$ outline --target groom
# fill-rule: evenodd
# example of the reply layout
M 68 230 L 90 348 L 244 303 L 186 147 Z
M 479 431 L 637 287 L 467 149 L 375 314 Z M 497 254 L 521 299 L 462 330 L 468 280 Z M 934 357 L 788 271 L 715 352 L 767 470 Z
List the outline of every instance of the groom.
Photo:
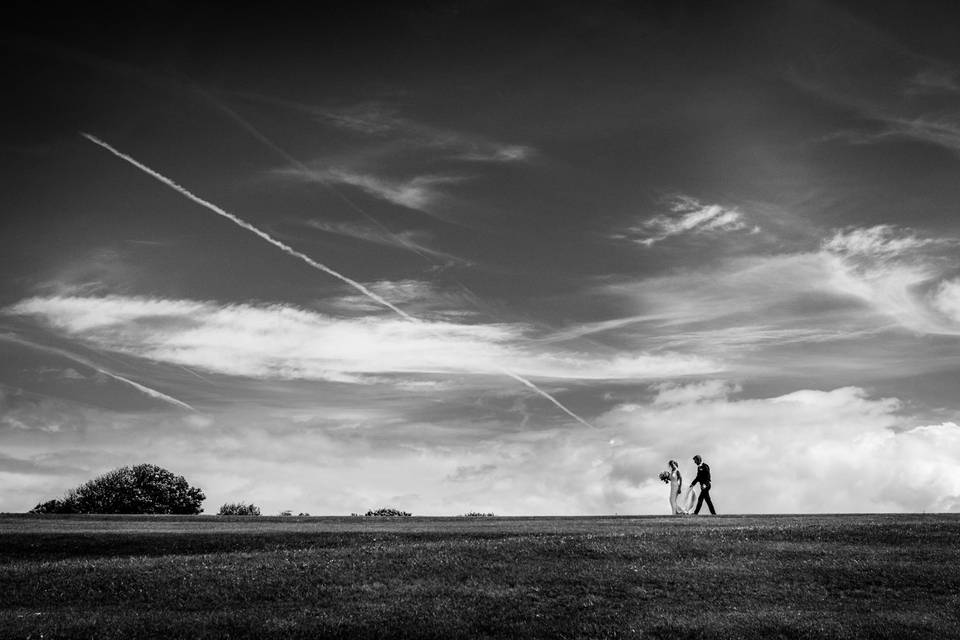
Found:
M 717 515 L 710 497 L 711 477 L 709 465 L 703 463 L 700 455 L 694 455 L 693 460 L 697 465 L 697 473 L 690 485 L 691 487 L 699 483 L 702 488 L 693 514 L 699 514 L 701 507 L 705 501 L 712 516 Z

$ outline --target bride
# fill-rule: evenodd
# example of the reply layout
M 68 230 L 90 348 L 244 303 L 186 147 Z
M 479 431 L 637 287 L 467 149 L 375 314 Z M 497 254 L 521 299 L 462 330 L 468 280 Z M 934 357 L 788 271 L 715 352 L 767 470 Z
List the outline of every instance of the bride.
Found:
M 676 515 L 685 513 L 678 504 L 678 499 L 680 495 L 682 487 L 682 477 L 680 473 L 678 463 L 674 460 L 668 460 L 669 470 L 668 474 L 669 482 L 669 498 L 672 514 Z
M 669 460 L 668 462 L 670 469 L 668 473 L 669 489 L 670 493 L 669 498 L 672 514 L 677 515 L 685 515 L 691 513 L 697 498 L 696 487 L 691 485 L 688 489 L 686 495 L 682 500 L 681 505 L 682 478 L 678 463 L 674 460 Z

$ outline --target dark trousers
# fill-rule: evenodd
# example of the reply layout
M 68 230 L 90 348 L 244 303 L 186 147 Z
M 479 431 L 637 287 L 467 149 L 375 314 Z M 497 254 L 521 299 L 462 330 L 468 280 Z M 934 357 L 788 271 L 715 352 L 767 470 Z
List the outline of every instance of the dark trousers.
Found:
M 710 487 L 701 485 L 701 491 L 698 498 L 697 504 L 694 511 L 694 514 L 699 514 L 701 508 L 704 502 L 706 503 L 709 510 L 712 515 L 716 515 L 716 512 L 710 496 Z

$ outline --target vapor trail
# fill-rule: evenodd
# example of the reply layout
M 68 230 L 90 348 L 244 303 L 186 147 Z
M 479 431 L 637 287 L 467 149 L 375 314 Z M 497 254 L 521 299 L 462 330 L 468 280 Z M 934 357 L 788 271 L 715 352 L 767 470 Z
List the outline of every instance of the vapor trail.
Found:
M 201 198 L 175 182 L 120 151 L 109 144 L 90 134 L 81 131 L 82 136 L 127 162 L 196 203 L 244 228 L 290 255 L 301 260 L 312 267 L 336 278 L 349 285 L 372 300 L 388 308 L 404 319 L 415 324 L 422 324 L 421 320 L 407 313 L 360 283 L 318 262 L 269 235 L 265 232 L 214 204 Z M 510 370 L 498 366 L 497 371 L 523 384 L 549 401 L 566 414 L 585 426 L 596 428 L 588 422 L 566 407 L 550 394 L 540 388 L 532 382 Z
M 313 182 L 318 184 L 339 199 L 349 208 L 360 215 L 397 243 L 426 260 L 430 261 L 429 257 L 416 246 L 394 232 L 350 198 L 318 176 L 317 172 L 286 151 L 266 136 L 258 129 L 239 114 L 221 101 L 199 87 L 195 87 L 195 91 L 211 104 L 258 141 L 282 157 L 306 176 L 313 178 Z
M 0 340 L 4 340 L 49 353 L 65 358 L 92 369 L 101 374 L 128 385 L 149 396 L 191 411 L 196 411 L 191 405 L 151 388 L 102 368 L 85 358 L 58 348 L 39 344 L 28 341 L 11 334 L 0 333 Z
M 353 287 L 368 297 L 393 311 L 402 317 L 413 322 L 419 321 L 360 283 L 318 262 L 278 240 L 254 226 L 214 204 L 201 198 L 175 182 L 150 168 L 128 155 L 121 152 L 107 143 L 90 134 L 80 132 L 84 137 L 141 170 L 189 199 L 213 212 L 226 218 L 243 228 L 251 232 L 290 255 L 297 258 L 311 266 L 332 276 Z

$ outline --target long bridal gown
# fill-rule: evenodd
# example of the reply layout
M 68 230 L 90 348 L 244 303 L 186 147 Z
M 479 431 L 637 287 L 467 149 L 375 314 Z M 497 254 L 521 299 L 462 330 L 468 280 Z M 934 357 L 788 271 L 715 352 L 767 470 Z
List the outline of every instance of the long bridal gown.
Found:
M 685 510 L 680 507 L 678 500 L 682 485 L 682 479 L 678 470 L 674 470 L 670 472 L 669 492 L 670 490 L 669 498 L 671 509 L 671 513 L 675 515 L 685 513 Z

